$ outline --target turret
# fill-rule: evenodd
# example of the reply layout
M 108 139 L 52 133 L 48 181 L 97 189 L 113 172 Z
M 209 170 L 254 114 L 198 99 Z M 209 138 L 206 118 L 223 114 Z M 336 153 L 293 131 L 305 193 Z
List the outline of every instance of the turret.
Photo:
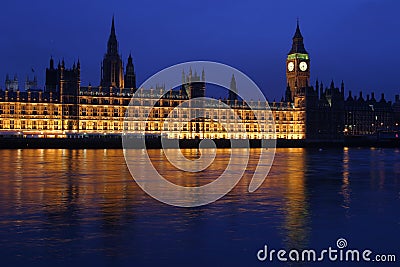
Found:
M 342 97 L 344 97 L 344 93 L 345 87 L 344 82 L 342 79 L 341 86 L 341 93 Z
M 136 77 L 134 69 L 133 60 L 131 54 L 130 54 L 128 58 L 128 61 L 126 67 L 126 73 L 124 79 L 125 87 L 128 88 L 132 88 L 136 89 Z
M 375 95 L 373 91 L 371 94 L 371 101 L 376 102 Z
M 238 94 L 237 86 L 234 74 L 233 73 L 230 84 L 230 88 L 228 96 L 228 99 L 231 101 L 237 100 L 237 92 Z
M 323 94 L 324 86 L 322 81 L 321 80 L 320 87 L 320 99 L 322 99 L 323 98 Z
M 54 70 L 54 61 L 51 55 L 50 62 L 50 69 L 53 70 Z
M 381 98 L 380 102 L 382 102 L 386 103 L 385 97 L 384 93 L 381 94 Z
M 348 99 L 348 101 L 353 100 L 352 93 L 351 89 L 350 91 L 349 89 L 348 97 L 347 101 Z

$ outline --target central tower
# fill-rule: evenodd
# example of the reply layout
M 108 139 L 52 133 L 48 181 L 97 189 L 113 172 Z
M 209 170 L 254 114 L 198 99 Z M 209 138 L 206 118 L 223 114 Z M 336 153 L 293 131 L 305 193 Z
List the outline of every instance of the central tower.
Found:
M 288 54 L 286 62 L 286 73 L 288 89 L 290 90 L 292 101 L 296 95 L 297 90 L 303 88 L 308 87 L 310 78 L 310 60 L 309 55 L 304 46 L 303 37 L 301 33 L 298 20 L 297 25 L 296 31 L 293 37 L 293 41 L 291 50 Z
M 107 45 L 107 52 L 104 57 L 102 64 L 101 73 L 101 87 L 115 87 L 122 88 L 124 87 L 123 66 L 121 57 L 118 53 L 118 42 L 116 37 L 115 30 L 114 18 L 113 16 L 111 30 L 109 38 Z

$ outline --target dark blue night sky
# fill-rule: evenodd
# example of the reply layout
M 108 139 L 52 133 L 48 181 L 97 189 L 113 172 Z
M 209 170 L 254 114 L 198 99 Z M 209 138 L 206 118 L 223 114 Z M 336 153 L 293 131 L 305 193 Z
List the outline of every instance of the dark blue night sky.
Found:
M 112 15 L 115 14 L 116 30 L 124 63 L 130 51 L 133 56 L 139 84 L 156 72 L 168 66 L 191 60 L 211 60 L 228 64 L 244 72 L 258 84 L 269 98 L 281 98 L 285 88 L 285 61 L 296 25 L 296 18 L 300 17 L 300 25 L 311 60 L 312 85 L 317 77 L 328 85 L 333 78 L 337 84 L 343 79 L 346 84 L 346 90 L 370 92 L 385 92 L 390 100 L 399 92 L 400 48 L 400 21 L 398 17 L 400 2 L 395 0 L 280 1 L 217 1 L 213 0 L 199 1 L 80 1 L 76 0 L 62 1 L 47 0 L 35 1 L 17 1 L 2 1 L 0 21 L 2 38 L 0 44 L 0 82 L 3 89 L 6 73 L 19 74 L 20 86 L 28 73 L 32 76 L 33 67 L 42 87 L 44 82 L 44 73 L 51 54 L 57 60 L 64 58 L 69 67 L 79 56 L 82 67 L 82 84 L 98 85 L 100 81 L 100 63 L 106 50 Z

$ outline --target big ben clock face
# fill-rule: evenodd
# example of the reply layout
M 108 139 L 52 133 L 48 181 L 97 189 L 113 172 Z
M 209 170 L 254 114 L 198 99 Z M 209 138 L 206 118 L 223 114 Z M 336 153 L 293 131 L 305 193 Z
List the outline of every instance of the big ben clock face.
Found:
M 288 65 L 288 69 L 291 73 L 294 69 L 294 63 L 293 62 L 289 62 Z
M 306 62 L 301 62 L 299 65 L 300 70 L 302 71 L 306 71 L 308 68 L 308 66 Z

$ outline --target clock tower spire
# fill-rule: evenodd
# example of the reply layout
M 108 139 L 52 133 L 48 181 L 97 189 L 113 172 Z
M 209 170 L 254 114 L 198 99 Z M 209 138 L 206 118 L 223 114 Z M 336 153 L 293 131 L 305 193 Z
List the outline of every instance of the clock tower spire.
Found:
M 297 95 L 298 89 L 302 89 L 308 87 L 310 78 L 310 60 L 309 55 L 305 48 L 302 35 L 300 29 L 299 22 L 297 19 L 297 25 L 295 33 L 292 39 L 292 46 L 290 51 L 288 54 L 286 62 L 286 71 L 287 83 L 290 89 L 292 100 Z

